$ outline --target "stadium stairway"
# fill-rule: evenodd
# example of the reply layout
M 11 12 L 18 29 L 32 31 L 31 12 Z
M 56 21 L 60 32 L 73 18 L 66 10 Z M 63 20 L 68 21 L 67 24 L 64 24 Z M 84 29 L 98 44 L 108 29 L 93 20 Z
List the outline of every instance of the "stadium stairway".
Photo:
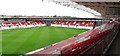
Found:
M 106 53 L 106 56 L 120 56 L 120 24 L 119 26 L 119 31 L 117 35 L 115 40 L 113 42 L 110 47 Z

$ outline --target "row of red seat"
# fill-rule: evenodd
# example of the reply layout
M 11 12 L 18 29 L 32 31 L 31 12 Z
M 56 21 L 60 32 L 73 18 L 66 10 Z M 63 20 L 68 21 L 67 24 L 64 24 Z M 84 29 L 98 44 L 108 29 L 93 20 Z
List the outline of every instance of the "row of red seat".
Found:
M 25 22 L 5 22 L 0 24 L 1 26 L 8 25 L 14 25 L 12 26 L 21 25 L 19 26 L 23 25 L 27 25 L 40 24 L 46 24 L 44 22 L 40 20 L 41 21 L 37 21 Z
M 111 29 L 110 29 L 108 30 L 107 30 L 103 32 L 96 34 L 90 37 L 91 38 L 87 40 L 79 43 L 77 42 L 68 46 L 67 45 L 67 49 L 62 50 L 62 54 L 61 55 L 63 56 L 68 56 L 74 54 L 75 55 L 76 54 L 80 54 L 81 53 L 82 55 L 84 51 L 88 48 L 89 48 L 94 44 L 96 44 L 105 37 L 111 32 Z M 93 32 L 93 34 L 94 34 L 94 33 Z M 68 55 L 66 55 L 66 54 L 67 54 Z
M 114 22 L 110 22 L 112 23 L 108 23 L 104 24 L 107 25 L 105 27 L 107 28 L 104 28 L 108 30 L 102 31 L 104 30 L 100 30 L 100 28 L 98 28 L 91 30 L 94 31 L 90 33 L 89 31 L 90 34 L 88 34 L 87 38 L 90 37 L 90 39 L 84 41 L 79 43 L 80 42 L 77 42 L 68 46 L 62 50 L 62 55 L 61 56 L 68 56 L 74 54 L 72 55 L 79 54 L 85 54 L 85 51 L 89 48 L 95 45 L 96 44 L 97 44 L 102 40 L 114 30 L 114 27 L 110 27 L 110 28 L 107 26 L 113 26 L 113 25 L 118 23 Z M 105 48 L 104 46 L 103 48 Z M 96 30 L 97 30 L 97 31 L 96 32 Z M 101 47 L 102 47 L 102 46 L 101 45 Z M 68 55 L 66 55 L 66 54 L 67 54 Z
M 84 21 L 55 21 L 51 23 L 54 24 L 59 24 L 68 25 L 68 24 L 72 26 L 78 25 L 79 26 L 94 26 L 94 22 L 90 22 L 86 21 L 82 22 Z

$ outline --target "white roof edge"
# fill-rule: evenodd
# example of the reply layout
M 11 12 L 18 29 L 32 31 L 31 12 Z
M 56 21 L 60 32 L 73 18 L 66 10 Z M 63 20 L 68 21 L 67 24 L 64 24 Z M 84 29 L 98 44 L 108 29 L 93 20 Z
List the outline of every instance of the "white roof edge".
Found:
M 83 5 L 80 5 L 70 0 L 45 0 L 48 1 L 52 1 L 52 2 L 64 5 L 68 5 L 77 9 L 77 8 L 81 10 L 85 11 L 94 15 L 100 16 L 102 15 L 98 12 L 90 8 Z

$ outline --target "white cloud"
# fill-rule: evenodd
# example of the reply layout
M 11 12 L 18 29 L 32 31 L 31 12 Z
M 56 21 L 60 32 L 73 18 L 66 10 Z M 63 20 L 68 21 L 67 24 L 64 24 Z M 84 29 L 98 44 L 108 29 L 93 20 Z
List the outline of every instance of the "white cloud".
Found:
M 47 15 L 51 16 L 55 15 L 62 16 L 69 16 L 84 17 L 94 17 L 94 15 L 90 13 L 85 12 L 81 10 L 78 10 L 73 8 L 62 6 L 58 4 L 56 4 L 52 2 L 49 3 L 48 1 L 43 1 L 43 2 L 40 0 L 0 0 L 0 15 L 34 15 L 45 16 L 45 15 L 49 16 Z

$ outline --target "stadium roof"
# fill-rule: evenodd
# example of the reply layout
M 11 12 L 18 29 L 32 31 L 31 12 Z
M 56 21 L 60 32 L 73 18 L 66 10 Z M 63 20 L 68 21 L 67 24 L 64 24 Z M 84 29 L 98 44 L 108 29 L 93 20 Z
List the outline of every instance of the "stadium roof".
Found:
M 76 8 L 76 9 L 85 11 L 92 14 L 99 16 L 102 15 L 100 13 L 92 9 L 91 9 L 88 7 L 78 4 L 76 2 L 69 0 L 50 0 L 48 1 L 52 1 L 56 3 L 57 4 L 64 5 L 62 6 L 66 6 L 70 7 L 68 6 L 72 7 Z
M 100 15 L 100 14 L 104 17 L 106 17 L 111 18 L 111 17 L 115 18 L 119 18 L 120 16 L 120 11 L 119 13 L 120 9 L 120 0 L 50 0 L 55 2 L 61 4 L 64 6 L 69 6 L 74 7 L 78 9 L 83 10 L 87 12 L 91 13 L 95 15 Z
M 70 3 L 74 4 L 69 6 L 72 6 L 72 7 L 72 8 L 67 6 L 61 6 L 61 5 L 57 3 L 57 5 L 55 2 L 48 0 L 50 1 L 46 0 L 47 1 L 43 0 L 1 0 L 0 5 L 0 15 L 17 15 L 30 16 L 34 16 L 32 15 L 39 16 L 55 16 L 53 15 L 62 16 L 70 16 L 75 17 L 86 18 L 90 18 L 90 17 L 94 18 L 94 15 L 90 13 L 86 12 L 82 10 L 79 10 L 79 8 L 77 9 L 74 8 L 76 7 L 73 7 L 74 6 L 79 6 L 81 5 L 75 5 L 77 4 L 70 1 Z M 82 8 L 86 6 L 82 6 L 80 7 Z M 88 9 L 90 8 L 85 8 Z

